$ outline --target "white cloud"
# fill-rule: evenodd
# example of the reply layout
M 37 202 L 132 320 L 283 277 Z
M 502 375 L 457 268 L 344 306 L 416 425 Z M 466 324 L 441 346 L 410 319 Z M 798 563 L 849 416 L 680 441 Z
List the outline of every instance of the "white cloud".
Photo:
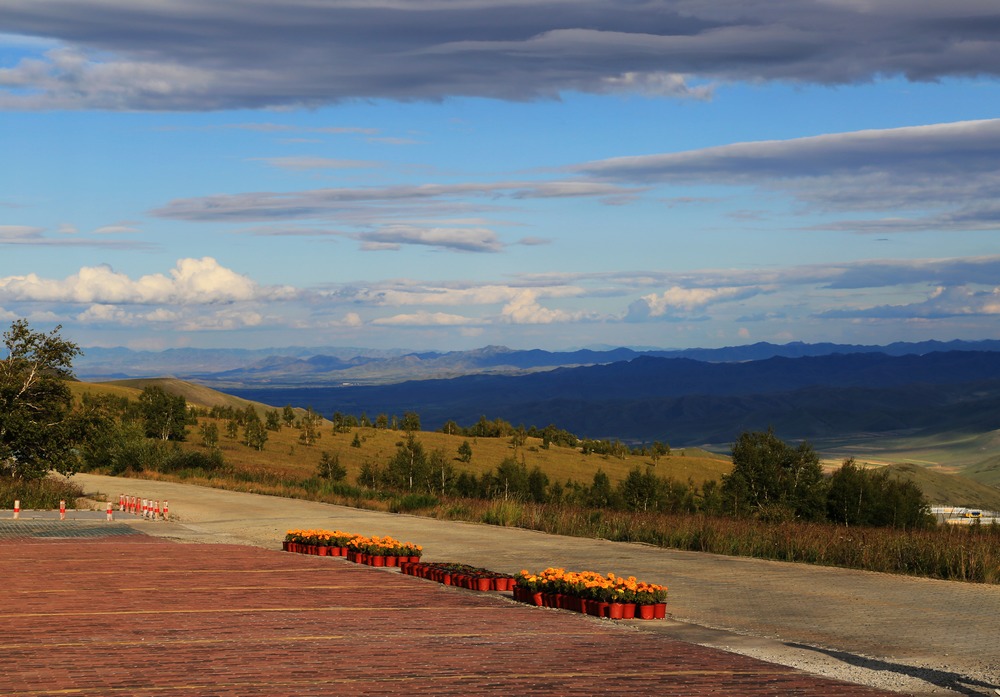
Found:
M 114 225 L 109 225 L 100 227 L 94 230 L 94 234 L 130 234 L 142 232 L 141 230 L 133 225 L 129 224 L 118 224 Z
M 446 228 L 442 227 L 426 228 L 404 225 L 386 225 L 376 231 L 357 235 L 358 239 L 366 245 L 365 249 L 394 249 L 403 244 L 425 246 L 454 251 L 477 252 L 499 252 L 503 247 L 494 231 L 485 228 Z
M 33 273 L 25 275 L 0 278 L 0 298 L 24 301 L 97 304 L 166 304 L 199 305 L 242 301 L 290 298 L 295 293 L 289 288 L 262 288 L 247 277 L 219 265 L 214 258 L 207 257 L 200 259 L 180 259 L 168 275 L 150 274 L 134 280 L 108 266 L 84 267 L 77 273 L 63 280 L 45 279 Z
M 534 290 L 521 289 L 511 301 L 504 306 L 501 312 L 501 321 L 513 324 L 546 324 L 574 322 L 595 318 L 583 312 L 571 312 L 546 308 L 538 303 L 538 292 Z
M 44 230 L 43 228 L 21 225 L 0 225 L 0 244 L 16 244 L 26 242 L 30 242 L 39 240 Z
M 372 325 L 393 326 L 459 326 L 482 323 L 481 321 L 463 316 L 438 312 L 428 312 L 422 311 L 417 313 L 396 315 L 391 317 L 379 318 L 372 321 Z
M 201 315 L 185 318 L 180 324 L 180 330 L 185 331 L 227 331 L 260 326 L 265 322 L 264 316 L 257 312 L 250 310 L 223 309 L 206 315 Z
M 689 312 L 706 307 L 711 304 L 743 298 L 756 293 L 756 289 L 738 288 L 683 288 L 674 286 L 661 294 L 650 294 L 641 298 L 649 306 L 649 313 L 651 317 L 657 317 L 676 311 Z

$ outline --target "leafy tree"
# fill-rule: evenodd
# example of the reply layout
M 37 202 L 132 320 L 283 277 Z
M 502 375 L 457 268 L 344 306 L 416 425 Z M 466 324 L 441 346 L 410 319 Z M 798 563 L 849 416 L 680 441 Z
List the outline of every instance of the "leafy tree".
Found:
M 473 452 L 469 443 L 466 439 L 457 449 L 459 460 L 464 463 L 468 463 L 471 462 Z
M 529 475 L 526 465 L 512 457 L 506 457 L 500 463 L 492 476 L 490 496 L 494 498 L 517 499 L 525 498 L 529 493 Z
M 282 423 L 280 413 L 276 410 L 270 410 L 266 412 L 265 419 L 265 426 L 267 430 L 277 432 L 281 430 Z
M 291 427 L 294 423 L 296 418 L 294 408 L 290 405 L 285 405 L 282 410 L 281 418 L 283 422 L 286 427 Z
M 226 421 L 226 433 L 229 438 L 235 440 L 239 432 L 240 423 L 238 419 L 234 417 L 231 418 Z
M 437 448 L 431 451 L 428 460 L 428 467 L 430 475 L 433 480 L 432 486 L 442 495 L 450 493 L 454 490 L 456 476 L 455 469 L 443 451 Z
M 32 331 L 26 319 L 15 320 L 3 337 L 8 356 L 0 361 L 0 474 L 20 479 L 35 479 L 43 477 L 51 468 L 64 473 L 72 473 L 77 459 L 72 452 L 74 429 L 71 417 L 72 397 L 66 380 L 72 376 L 71 367 L 73 358 L 81 353 L 77 345 L 61 338 L 59 325 L 48 334 Z
M 186 439 L 186 428 L 188 421 L 188 412 L 185 398 L 181 395 L 170 395 L 158 386 L 146 386 L 138 398 L 140 412 L 144 420 L 147 437 L 157 438 L 164 441 L 169 440 L 182 441 Z
M 884 526 L 904 528 L 922 528 L 931 524 L 928 503 L 922 491 L 914 482 L 893 478 L 889 469 L 871 470 L 858 466 L 853 458 L 849 458 L 832 474 L 826 501 L 829 520 L 849 525 Z
M 382 472 L 377 464 L 366 460 L 362 465 L 356 480 L 359 485 L 375 489 L 382 477 Z
M 660 497 L 661 481 L 648 466 L 644 473 L 638 466 L 634 466 L 629 472 L 626 478 L 618 484 L 618 493 L 624 507 L 629 510 L 636 511 L 644 511 L 656 509 Z
M 654 441 L 654 442 L 650 449 L 650 455 L 655 465 L 661 457 L 662 457 L 671 453 L 669 444 L 663 443 L 659 441 Z
M 322 436 L 319 427 L 322 421 L 321 416 L 310 407 L 307 412 L 299 421 L 299 441 L 308 446 L 312 446 Z
M 441 432 L 450 435 L 455 435 L 460 433 L 464 430 L 453 420 L 447 420 L 441 428 Z
M 268 439 L 267 431 L 256 412 L 252 407 L 248 407 L 245 412 L 244 436 L 244 441 L 247 446 L 259 451 L 262 451 Z
M 527 441 L 527 432 L 524 426 L 520 425 L 511 435 L 510 442 L 511 446 L 516 450 L 524 446 Z
M 794 448 L 781 441 L 770 428 L 767 432 L 743 432 L 732 446 L 733 471 L 723 477 L 721 492 L 728 510 L 738 515 L 754 515 L 758 517 L 795 517 L 811 520 L 823 519 L 825 512 L 825 485 L 818 457 L 808 442 Z
M 351 443 L 350 442 L 351 447 L 358 448 L 362 448 L 362 443 L 360 437 L 359 432 L 355 432 L 354 437 Z
M 213 449 L 218 448 L 219 438 L 219 431 L 218 426 L 214 421 L 201 424 L 199 431 L 202 439 L 203 446 Z
M 474 473 L 463 471 L 458 476 L 455 482 L 455 491 L 458 496 L 469 498 L 481 498 L 484 494 L 479 480 Z
M 321 455 L 320 461 L 318 467 L 317 475 L 321 478 L 336 482 L 341 481 L 346 477 L 347 471 L 340 462 L 339 454 L 332 455 L 328 452 L 324 451 Z
M 375 428 L 383 430 L 387 430 L 389 425 L 389 420 L 388 415 L 384 413 L 381 413 L 376 416 L 375 424 Z
M 408 411 L 404 413 L 400 426 L 403 430 L 409 432 L 421 431 L 421 424 L 419 415 L 416 412 Z
M 593 477 L 593 481 L 587 496 L 587 501 L 590 506 L 596 508 L 606 508 L 612 505 L 614 498 L 614 493 L 609 478 L 605 472 L 599 468 Z
M 549 494 L 549 478 L 536 464 L 532 469 L 528 476 L 527 485 L 529 495 L 532 501 L 538 503 L 542 503 L 548 500 Z
M 386 483 L 391 486 L 412 491 L 415 486 L 419 487 L 426 483 L 429 474 L 428 461 L 423 446 L 413 433 L 409 432 L 404 440 L 398 444 L 397 451 L 387 464 L 384 476 Z

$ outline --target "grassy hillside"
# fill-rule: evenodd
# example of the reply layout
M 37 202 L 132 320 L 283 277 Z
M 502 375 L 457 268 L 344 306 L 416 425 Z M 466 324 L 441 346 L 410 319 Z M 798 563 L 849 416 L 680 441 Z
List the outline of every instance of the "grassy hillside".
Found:
M 928 435 L 916 433 L 897 433 L 890 436 L 870 434 L 851 438 L 830 438 L 814 441 L 814 445 L 828 457 L 841 458 L 854 456 L 858 461 L 879 465 L 898 463 L 917 465 L 942 475 L 953 474 L 995 488 L 1000 487 L 1000 456 L 994 454 L 1000 451 L 1000 429 L 981 432 L 951 432 Z
M 1000 511 L 1000 457 L 983 458 L 1000 444 L 1000 430 L 983 434 L 953 434 L 930 437 L 898 435 L 892 439 L 876 438 L 813 443 L 823 453 L 828 470 L 839 465 L 842 458 L 852 456 L 863 464 L 892 466 L 897 475 L 917 482 L 931 503 L 972 506 Z M 546 450 L 538 439 L 529 439 L 525 446 L 515 451 L 507 438 L 471 438 L 423 431 L 417 435 L 427 452 L 438 449 L 447 455 L 457 472 L 469 471 L 479 475 L 496 467 L 506 456 L 523 460 L 529 469 L 537 465 L 553 483 L 572 480 L 589 485 L 598 469 L 602 469 L 614 483 L 625 477 L 631 468 L 652 466 L 657 475 L 700 484 L 710 479 L 718 480 L 732 468 L 728 456 L 693 448 L 679 449 L 655 463 L 648 457 L 630 456 L 625 459 L 596 455 L 584 455 L 578 450 L 554 445 Z M 348 473 L 346 480 L 353 483 L 365 462 L 383 465 L 393 456 L 404 432 L 362 427 L 345 434 L 333 434 L 329 421 L 322 426 L 320 441 L 310 447 L 299 442 L 299 430 L 290 428 L 268 433 L 269 439 L 263 451 L 256 451 L 222 434 L 219 444 L 226 462 L 239 468 L 259 469 L 300 478 L 315 474 L 323 451 L 338 456 Z M 97 383 L 71 383 L 76 397 L 84 392 L 112 394 L 136 399 L 145 386 L 157 386 L 172 394 L 184 396 L 189 404 L 200 407 L 231 406 L 240 409 L 252 403 L 260 413 L 277 407 L 250 401 L 170 377 Z M 458 461 L 457 448 L 467 439 L 474 453 L 469 464 Z M 195 426 L 182 448 L 203 449 Z M 356 431 L 362 447 L 351 446 Z M 220 433 L 225 434 L 225 422 L 216 420 Z
M 505 457 L 515 457 L 530 469 L 537 465 L 553 482 L 565 483 L 568 479 L 589 485 L 598 469 L 602 469 L 614 483 L 625 477 L 633 467 L 653 466 L 657 475 L 686 481 L 690 478 L 698 484 L 710 479 L 718 480 L 732 468 L 727 458 L 695 449 L 675 451 L 654 464 L 650 458 L 632 456 L 622 459 L 597 455 L 583 455 L 579 450 L 553 445 L 547 449 L 541 447 L 541 440 L 529 438 L 525 446 L 515 450 L 507 438 L 472 438 L 435 432 L 418 432 L 417 438 L 428 453 L 438 448 L 448 456 L 457 472 L 467 471 L 479 474 L 494 469 Z M 405 436 L 404 432 L 365 427 L 334 435 L 331 427 L 324 427 L 320 440 L 310 447 L 299 442 L 299 431 L 293 427 L 267 433 L 269 438 L 263 451 L 257 451 L 223 435 L 219 445 L 227 462 L 241 468 L 260 468 L 279 473 L 305 477 L 315 474 L 323 451 L 337 455 L 348 473 L 347 481 L 354 482 L 365 461 L 383 465 L 390 459 Z M 458 461 L 457 449 L 465 441 L 469 441 L 473 454 L 469 464 Z M 186 448 L 200 448 L 197 429 L 192 429 Z M 355 433 L 359 436 L 361 447 L 351 446 Z M 225 422 L 217 421 L 220 432 L 225 433 Z
M 922 490 L 931 504 L 964 506 L 989 510 L 1000 510 L 1000 489 L 970 479 L 960 475 L 946 474 L 934 469 L 908 463 L 889 466 L 895 476 L 915 482 Z
M 259 408 L 266 408 L 266 405 L 230 395 L 201 385 L 174 378 L 161 378 L 130 379 L 96 383 L 89 383 L 97 387 L 122 388 L 133 390 L 137 394 L 147 387 L 159 387 L 169 394 L 183 396 L 188 403 L 195 406 L 209 408 L 217 406 L 231 406 L 238 409 L 242 409 L 251 404 Z

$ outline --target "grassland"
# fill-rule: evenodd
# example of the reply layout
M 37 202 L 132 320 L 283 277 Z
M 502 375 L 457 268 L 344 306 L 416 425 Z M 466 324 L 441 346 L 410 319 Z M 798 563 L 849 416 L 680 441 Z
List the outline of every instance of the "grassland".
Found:
M 408 511 L 435 517 L 521 527 L 552 533 L 646 543 L 683 549 L 987 583 L 1000 583 L 1000 529 L 995 525 L 956 530 L 954 525 L 926 531 L 850 528 L 830 524 L 776 523 L 719 516 L 608 511 L 561 504 L 539 504 L 513 500 L 475 500 L 439 497 L 412 497 L 323 482 L 314 477 L 323 451 L 338 455 L 352 483 L 365 462 L 386 463 L 404 436 L 403 432 L 366 427 L 337 435 L 327 422 L 317 443 L 309 447 L 299 441 L 299 430 L 290 427 L 268 432 L 269 439 L 262 452 L 222 435 L 220 446 L 227 465 L 226 471 L 210 476 L 204 472 L 146 473 L 142 475 L 279 496 L 303 498 L 388 511 Z M 651 458 L 632 456 L 624 458 L 582 454 L 578 449 L 554 446 L 545 449 L 535 438 L 515 450 L 506 438 L 471 438 L 422 431 L 417 437 L 428 451 L 437 449 L 451 456 L 455 467 L 480 474 L 496 467 L 504 458 L 513 456 L 531 468 L 537 465 L 554 482 L 576 481 L 588 485 L 599 468 L 615 483 L 635 467 L 653 466 L 657 475 L 697 483 L 718 479 L 732 468 L 728 458 L 698 450 L 675 451 L 654 463 Z M 944 488 L 937 495 L 955 496 L 953 476 L 936 472 L 929 477 L 918 466 L 900 468 L 901 474 Z M 470 463 L 458 463 L 457 446 L 468 439 L 474 453 Z M 185 449 L 205 450 L 193 428 L 189 440 L 179 446 Z M 191 390 L 192 404 L 208 407 Z M 225 423 L 215 420 L 221 433 Z M 360 447 L 351 445 L 357 434 Z

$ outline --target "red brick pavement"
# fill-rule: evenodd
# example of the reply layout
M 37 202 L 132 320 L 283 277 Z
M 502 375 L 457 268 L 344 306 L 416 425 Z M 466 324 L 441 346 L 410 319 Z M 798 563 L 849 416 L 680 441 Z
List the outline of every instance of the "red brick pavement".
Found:
M 818 695 L 869 696 L 892 694 L 813 677 L 795 670 L 673 640 L 569 612 L 528 607 L 491 594 L 469 592 L 386 571 L 351 564 L 342 559 L 310 557 L 241 546 L 175 544 L 146 537 L 86 540 L 21 540 L 0 542 L 0 693 L 23 695 L 447 695 L 527 694 L 648 695 Z

